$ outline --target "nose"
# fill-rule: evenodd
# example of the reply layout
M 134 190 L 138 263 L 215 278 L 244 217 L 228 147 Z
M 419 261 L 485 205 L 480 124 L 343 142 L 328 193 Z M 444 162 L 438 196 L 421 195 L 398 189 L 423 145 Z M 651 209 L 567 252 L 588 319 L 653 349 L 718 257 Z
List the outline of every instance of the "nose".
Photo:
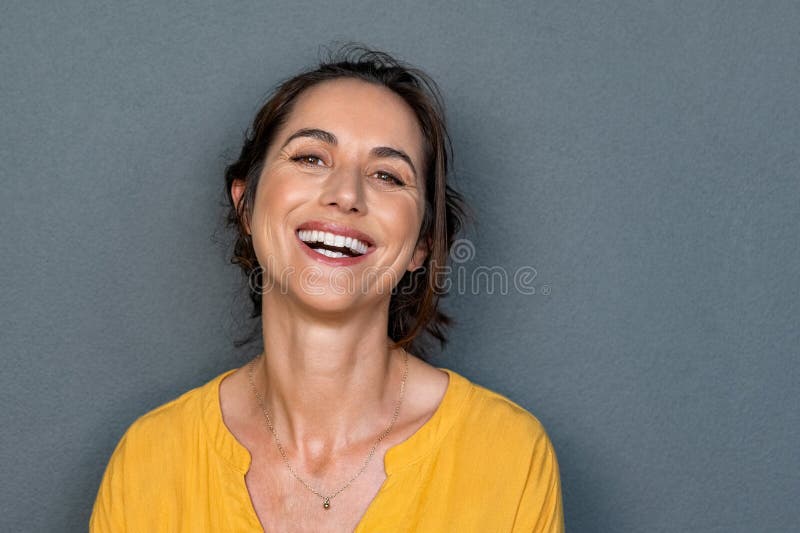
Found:
M 321 205 L 337 207 L 342 213 L 364 213 L 366 209 L 363 186 L 363 181 L 358 171 L 354 169 L 341 168 L 329 174 L 325 180 L 320 197 Z

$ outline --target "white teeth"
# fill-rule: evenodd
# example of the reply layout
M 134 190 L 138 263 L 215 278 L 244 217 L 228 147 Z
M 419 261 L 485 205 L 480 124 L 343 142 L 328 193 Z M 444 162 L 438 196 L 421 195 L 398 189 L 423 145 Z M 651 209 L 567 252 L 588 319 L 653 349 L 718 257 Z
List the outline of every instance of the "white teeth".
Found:
M 321 242 L 329 246 L 346 247 L 359 254 L 367 253 L 368 245 L 354 238 L 323 231 L 315 230 L 302 230 L 298 232 L 299 238 L 303 241 L 309 243 Z M 337 256 L 329 255 L 340 252 L 332 252 L 327 250 L 317 249 L 318 252 L 331 257 L 340 257 L 345 255 Z
M 322 248 L 321 248 L 313 250 L 316 252 L 329 257 L 336 258 L 349 257 L 344 254 L 340 252 L 333 251 Z

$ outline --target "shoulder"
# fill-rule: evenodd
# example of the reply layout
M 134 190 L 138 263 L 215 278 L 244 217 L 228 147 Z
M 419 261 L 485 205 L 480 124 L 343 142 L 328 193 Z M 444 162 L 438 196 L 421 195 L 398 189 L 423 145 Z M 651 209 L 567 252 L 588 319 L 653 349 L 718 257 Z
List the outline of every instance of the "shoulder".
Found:
M 497 457 L 502 457 L 511 469 L 528 469 L 532 463 L 555 463 L 556 459 L 554 447 L 544 426 L 534 414 L 505 395 L 469 380 L 457 373 L 453 373 L 457 381 L 463 380 L 468 391 L 458 413 L 458 418 L 453 429 L 456 434 L 458 442 L 469 443 L 465 449 L 477 458 L 485 454 Z
M 473 382 L 474 395 L 473 400 L 473 406 L 475 413 L 487 418 L 491 418 L 499 429 L 509 430 L 517 437 L 538 440 L 547 437 L 544 426 L 536 416 L 528 410 L 506 396 L 496 391 L 487 388 Z
M 225 373 L 224 373 L 207 382 L 184 392 L 177 397 L 141 415 L 129 426 L 120 440 L 114 453 L 114 459 L 140 463 L 158 463 L 162 459 L 169 461 L 174 456 L 173 451 L 184 449 L 188 441 L 195 441 L 204 430 L 204 419 L 208 410 L 213 407 L 210 402 L 214 396 L 212 388 Z
M 146 440 L 153 438 L 165 438 L 194 426 L 199 422 L 202 407 L 203 393 L 207 384 L 188 390 L 177 397 L 153 409 L 138 417 L 129 427 L 126 432 L 125 437 L 129 439 Z
M 192 389 L 138 417 L 127 429 L 119 440 L 107 464 L 95 501 L 90 519 L 90 531 L 152 530 L 151 524 L 144 528 L 138 520 L 147 520 L 147 514 L 140 513 L 141 509 L 148 509 L 165 519 L 174 517 L 173 507 L 175 495 L 184 492 L 192 480 L 186 476 L 187 466 L 197 464 L 198 441 L 202 439 L 204 415 L 213 386 L 223 374 L 207 383 Z
M 456 379 L 466 381 L 469 392 L 462 414 L 464 421 L 468 427 L 477 429 L 481 426 L 498 430 L 502 430 L 504 435 L 534 442 L 548 437 L 543 425 L 537 417 L 531 412 L 503 394 L 472 381 L 456 373 Z
M 446 460 L 438 462 L 445 464 L 450 481 L 462 489 L 469 486 L 476 492 L 470 497 L 492 504 L 497 517 L 513 517 L 512 531 L 546 531 L 563 532 L 563 517 L 558 463 L 553 445 L 543 425 L 535 415 L 505 395 L 469 380 L 463 376 L 448 370 L 459 399 L 453 417 L 452 425 L 440 449 Z

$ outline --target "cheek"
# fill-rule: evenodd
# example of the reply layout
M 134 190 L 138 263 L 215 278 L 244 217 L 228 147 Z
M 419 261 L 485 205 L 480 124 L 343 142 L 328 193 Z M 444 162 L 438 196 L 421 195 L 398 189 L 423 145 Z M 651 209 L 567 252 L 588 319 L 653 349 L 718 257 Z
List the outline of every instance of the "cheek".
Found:
M 263 175 L 259 183 L 255 201 L 255 210 L 262 218 L 281 219 L 295 207 L 309 200 L 313 195 L 315 186 L 307 180 L 300 180 L 280 171 L 270 175 Z
M 422 216 L 424 207 L 421 209 L 418 201 L 412 198 L 409 198 L 402 202 L 395 202 L 385 206 L 381 210 L 381 216 L 384 218 L 386 226 L 390 229 L 395 239 L 404 241 L 404 248 L 411 252 L 415 247 L 422 221 Z
M 263 266 L 266 258 L 272 249 L 278 246 L 286 246 L 286 243 L 282 243 L 279 237 L 283 236 L 285 241 L 284 230 L 288 227 L 287 217 L 295 207 L 307 201 L 309 191 L 288 179 L 262 176 L 257 190 L 252 220 L 252 233 L 253 245 L 260 262 Z

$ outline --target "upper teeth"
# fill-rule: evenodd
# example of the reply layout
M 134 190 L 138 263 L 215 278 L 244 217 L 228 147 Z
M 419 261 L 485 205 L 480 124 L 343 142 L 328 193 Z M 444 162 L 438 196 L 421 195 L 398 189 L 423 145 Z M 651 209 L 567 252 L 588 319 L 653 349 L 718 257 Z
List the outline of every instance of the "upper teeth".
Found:
M 313 230 L 300 230 L 298 233 L 300 239 L 305 242 L 322 242 L 326 245 L 340 247 L 346 247 L 355 252 L 361 254 L 367 253 L 368 245 L 354 238 L 323 231 Z

